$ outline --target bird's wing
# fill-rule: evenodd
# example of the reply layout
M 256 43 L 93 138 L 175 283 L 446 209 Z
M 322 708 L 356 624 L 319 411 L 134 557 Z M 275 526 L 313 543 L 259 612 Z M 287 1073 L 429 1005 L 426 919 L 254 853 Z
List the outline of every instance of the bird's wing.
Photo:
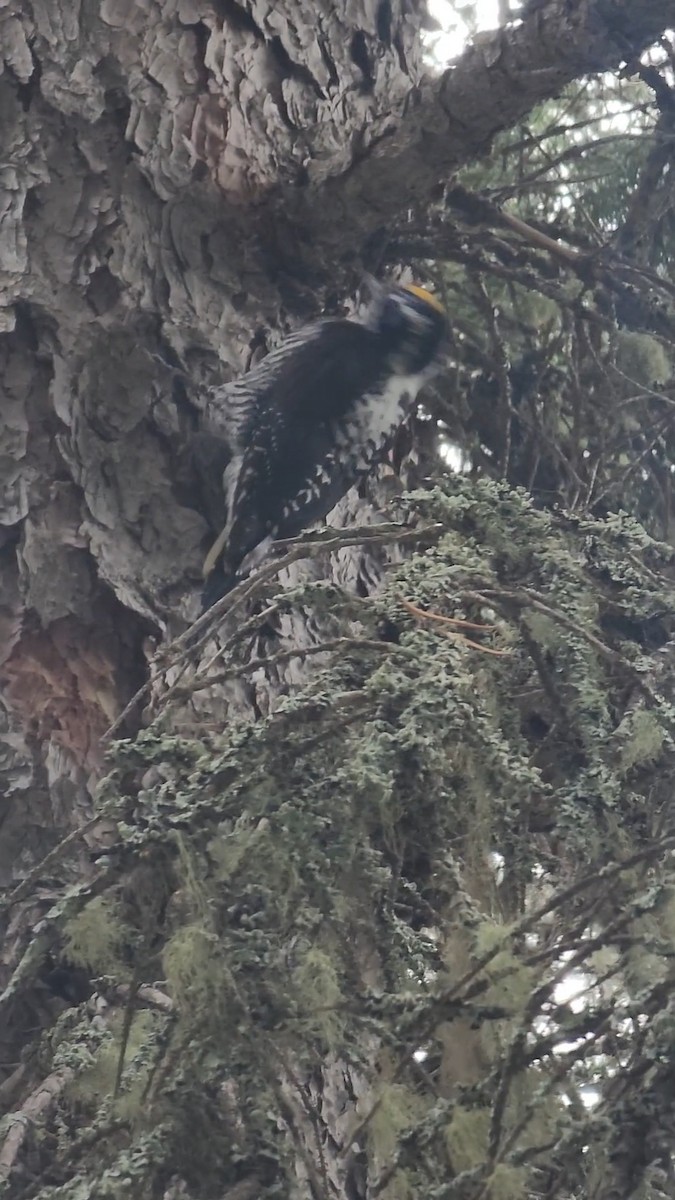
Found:
M 387 370 L 376 335 L 360 324 L 342 320 L 327 320 L 312 328 L 312 335 L 281 346 L 267 375 L 262 372 L 266 359 L 257 371 L 257 381 L 250 376 L 244 378 L 257 398 L 232 502 L 227 541 L 227 559 L 237 565 L 269 532 L 289 537 L 327 513 L 353 482 L 350 475 L 349 446 L 339 441 L 346 421 L 360 399 L 380 383 Z
M 287 337 L 248 372 L 235 380 L 211 389 L 207 418 L 209 427 L 225 436 L 229 445 L 234 453 L 242 453 L 250 441 L 255 425 L 257 412 L 261 402 L 268 394 L 279 373 L 287 370 L 289 360 L 298 354 L 311 357 L 313 348 L 325 341 L 325 326 L 346 323 L 324 320 L 311 325 L 302 327 Z

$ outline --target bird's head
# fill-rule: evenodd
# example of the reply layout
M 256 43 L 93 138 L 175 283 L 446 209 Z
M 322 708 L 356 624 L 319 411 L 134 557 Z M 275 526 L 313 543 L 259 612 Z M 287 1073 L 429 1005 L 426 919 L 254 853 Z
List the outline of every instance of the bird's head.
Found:
M 435 296 L 422 287 L 411 284 L 391 287 L 385 289 L 378 285 L 368 317 L 368 324 L 383 340 L 387 353 L 399 373 L 414 374 L 430 371 L 437 364 L 447 336 L 448 322 L 444 308 Z

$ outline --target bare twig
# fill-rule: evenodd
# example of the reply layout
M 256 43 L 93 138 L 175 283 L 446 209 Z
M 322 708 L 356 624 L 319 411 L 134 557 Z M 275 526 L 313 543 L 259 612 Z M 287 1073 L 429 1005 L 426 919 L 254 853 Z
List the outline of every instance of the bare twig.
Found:
M 443 624 L 483 631 L 492 631 L 498 627 L 493 624 L 485 624 L 473 622 L 459 618 L 450 618 L 446 616 L 428 611 L 420 608 L 403 597 L 399 601 L 404 608 L 414 616 L 421 620 L 427 620 Z
M 46 1115 L 76 1073 L 70 1068 L 62 1068 L 46 1077 L 24 1102 L 21 1108 L 9 1117 L 9 1127 L 0 1150 L 0 1182 L 4 1183 L 8 1180 L 29 1130 L 38 1120 Z
M 395 543 L 405 544 L 436 540 L 442 534 L 443 526 L 438 523 L 412 529 L 393 523 L 384 523 L 379 525 L 339 531 L 329 528 L 298 539 L 288 539 L 272 545 L 270 553 L 279 547 L 292 546 L 284 556 L 261 566 L 254 576 L 238 585 L 223 597 L 168 646 L 163 648 L 156 659 L 164 669 L 177 666 L 196 649 L 202 639 L 196 640 L 197 635 L 205 635 L 220 618 L 230 615 L 259 592 L 285 568 L 302 559 L 369 542 L 380 544 Z M 152 677 L 134 694 L 124 709 L 101 737 L 102 744 L 109 742 L 149 692 L 156 678 Z
M 30 893 L 35 882 L 43 876 L 49 874 L 53 865 L 63 857 L 73 845 L 79 841 L 99 823 L 103 818 L 98 814 L 88 819 L 83 825 L 68 834 L 31 869 L 20 883 L 5 897 L 0 902 L 0 911 L 16 904 Z
M 295 658 L 304 658 L 336 651 L 359 650 L 368 650 L 384 653 L 407 653 L 404 649 L 394 644 L 373 639 L 340 637 L 308 647 L 293 647 L 275 654 L 254 659 L 242 664 L 237 664 L 228 669 L 206 678 L 196 678 L 189 683 L 173 685 L 163 697 L 163 702 L 178 698 L 183 698 L 232 678 L 251 673 L 259 669 L 268 670 L 276 665 L 290 661 Z
M 444 617 L 437 614 L 427 612 L 404 599 L 400 599 L 402 606 L 419 620 L 441 623 L 445 625 L 455 625 L 480 630 L 490 630 L 495 628 L 494 626 L 482 625 L 463 620 Z M 499 657 L 509 657 L 511 652 L 491 647 L 485 646 L 462 635 L 459 631 L 444 628 L 440 631 L 446 636 L 480 652 Z

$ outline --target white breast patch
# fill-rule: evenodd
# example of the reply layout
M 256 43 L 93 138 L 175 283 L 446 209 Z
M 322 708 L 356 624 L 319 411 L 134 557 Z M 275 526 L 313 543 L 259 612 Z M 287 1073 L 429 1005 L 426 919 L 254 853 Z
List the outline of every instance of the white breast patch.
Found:
M 376 456 L 385 441 L 389 439 L 409 413 L 424 380 L 422 375 L 394 376 L 384 383 L 380 394 L 369 394 L 357 405 L 353 417 L 337 443 L 347 446 L 359 446 L 359 465 L 365 466 Z

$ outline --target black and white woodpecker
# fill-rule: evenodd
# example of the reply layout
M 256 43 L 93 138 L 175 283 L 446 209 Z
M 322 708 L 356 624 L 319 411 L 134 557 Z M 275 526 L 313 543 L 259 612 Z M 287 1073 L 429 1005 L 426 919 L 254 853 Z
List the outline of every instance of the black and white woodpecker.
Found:
M 328 318 L 297 330 L 247 374 L 224 389 L 221 396 L 233 437 L 233 456 L 223 475 L 228 521 L 204 561 L 204 611 L 260 563 L 273 539 L 293 537 L 327 515 L 353 485 L 384 460 L 396 430 L 411 412 L 420 388 L 438 369 L 447 331 L 447 318 L 441 303 L 426 289 L 413 285 L 384 287 L 371 281 L 372 301 L 362 320 Z

